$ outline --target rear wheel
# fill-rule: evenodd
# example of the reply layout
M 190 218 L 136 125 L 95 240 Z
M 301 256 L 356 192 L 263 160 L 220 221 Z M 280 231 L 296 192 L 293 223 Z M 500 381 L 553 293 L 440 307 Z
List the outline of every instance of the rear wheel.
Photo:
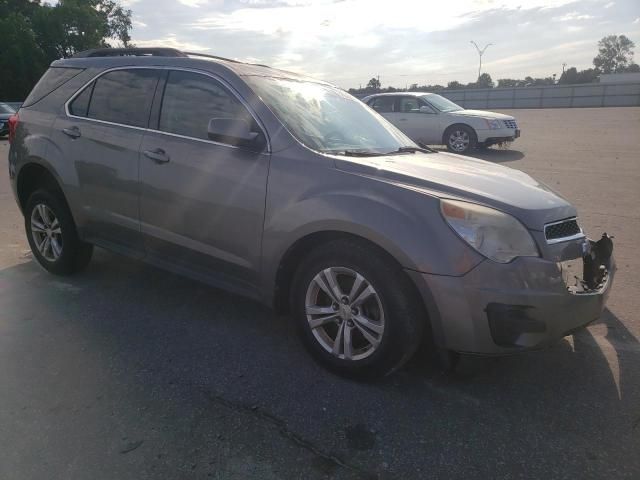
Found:
M 334 372 L 353 377 L 370 378 L 389 374 L 401 366 L 413 355 L 420 343 L 425 319 L 422 306 L 413 294 L 413 287 L 401 268 L 375 250 L 352 240 L 336 240 L 326 244 L 312 252 L 303 260 L 294 278 L 291 300 L 293 313 L 302 339 L 309 352 L 323 365 Z
M 476 148 L 477 142 L 477 137 L 475 131 L 470 127 L 463 125 L 455 125 L 447 129 L 444 135 L 444 142 L 450 152 L 461 154 L 465 154 Z
M 34 257 L 43 268 L 52 273 L 60 275 L 66 275 L 74 273 L 86 267 L 92 257 L 93 245 L 81 241 L 78 237 L 73 219 L 64 201 L 58 195 L 47 190 L 42 189 L 34 192 L 29 198 L 25 207 L 25 228 L 29 244 Z

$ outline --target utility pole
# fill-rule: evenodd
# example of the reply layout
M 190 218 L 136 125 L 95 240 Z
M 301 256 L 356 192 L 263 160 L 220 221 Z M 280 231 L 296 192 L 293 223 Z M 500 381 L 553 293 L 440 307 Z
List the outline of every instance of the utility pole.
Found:
M 478 80 L 479 82 L 481 72 L 482 62 L 482 56 L 486 50 L 489 46 L 494 45 L 491 43 L 486 44 L 484 48 L 480 49 L 476 43 L 473 40 L 469 42 L 474 45 L 479 55 L 479 63 L 478 76 Z
M 563 62 L 562 65 L 562 72 L 564 75 L 565 71 L 565 68 L 567 64 Z

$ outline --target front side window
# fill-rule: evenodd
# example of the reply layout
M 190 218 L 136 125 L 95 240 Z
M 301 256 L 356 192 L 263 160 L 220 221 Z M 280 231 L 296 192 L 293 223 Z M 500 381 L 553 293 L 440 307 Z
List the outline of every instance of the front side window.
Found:
M 121 124 L 139 127 L 147 127 L 153 97 L 158 79 L 158 71 L 153 69 L 129 69 L 112 71 L 103 75 L 96 80 L 89 102 L 86 116 L 89 118 Z M 86 99 L 81 99 L 86 93 L 86 88 L 76 99 L 80 102 L 76 109 L 81 113 L 83 107 L 82 103 Z
M 417 97 L 401 97 L 400 102 L 400 111 L 404 113 L 418 113 L 420 105 L 419 106 L 419 101 Z
M 331 85 L 281 78 L 258 76 L 245 76 L 244 78 L 291 133 L 304 145 L 320 152 L 341 154 L 356 153 L 389 153 L 406 146 L 416 146 L 413 142 L 395 127 L 363 103 L 347 93 Z
M 171 71 L 167 80 L 160 115 L 159 130 L 170 133 L 201 139 L 208 139 L 208 126 L 211 119 L 218 118 L 246 120 L 254 131 L 258 129 L 252 116 L 240 101 L 219 82 L 207 76 L 197 73 L 182 71 Z

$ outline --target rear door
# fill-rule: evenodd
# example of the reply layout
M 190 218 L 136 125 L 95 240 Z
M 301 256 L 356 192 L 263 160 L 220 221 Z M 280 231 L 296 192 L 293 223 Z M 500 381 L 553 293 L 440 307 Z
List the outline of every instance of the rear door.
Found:
M 252 124 L 252 130 L 263 132 L 256 119 L 229 85 L 208 74 L 184 70 L 169 70 L 154 103 L 151 129 L 146 133 L 141 148 L 140 174 L 141 178 L 141 226 L 148 254 L 155 262 L 176 270 L 187 270 L 189 274 L 228 288 L 251 294 L 256 285 L 259 266 L 267 182 L 270 157 L 268 153 L 210 140 L 208 136 L 208 122 L 214 118 L 241 118 Z
M 77 180 L 76 189 L 78 225 L 87 239 L 138 256 L 144 253 L 139 220 L 139 150 L 144 132 L 148 125 L 150 110 L 160 71 L 155 69 L 133 68 L 123 68 L 106 72 L 90 83 L 66 104 L 66 114 L 56 120 L 53 130 L 54 141 L 60 147 L 74 172 Z

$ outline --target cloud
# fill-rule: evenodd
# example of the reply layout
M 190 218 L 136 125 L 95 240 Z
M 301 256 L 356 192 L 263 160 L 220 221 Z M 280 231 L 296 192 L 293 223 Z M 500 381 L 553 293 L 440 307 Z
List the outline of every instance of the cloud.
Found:
M 594 16 L 586 14 L 581 14 L 575 11 L 573 12 L 567 13 L 561 16 L 552 17 L 552 21 L 561 22 L 569 21 L 584 20 L 593 19 Z
M 613 2 L 610 2 L 604 5 L 603 8 L 607 9 L 613 7 L 615 4 L 615 2 L 611 1 Z
M 635 19 L 632 23 L 635 24 L 640 24 L 640 17 L 639 17 Z
M 578 68 L 588 68 L 594 56 L 598 39 L 614 31 L 625 33 L 638 44 L 638 29 L 628 28 L 637 15 L 637 0 L 616 0 L 615 8 L 603 9 L 603 2 L 567 0 L 459 0 L 452 9 L 450 4 L 420 0 L 205 0 L 124 0 L 133 10 L 136 21 L 132 42 L 141 46 L 157 45 L 206 52 L 226 57 L 298 71 L 347 87 L 356 86 L 379 73 L 384 85 L 403 86 L 407 83 L 444 84 L 452 80 L 471 82 L 477 77 L 478 57 L 469 41 L 474 40 L 481 45 L 494 43 L 483 57 L 483 69 L 495 78 L 534 76 L 549 76 L 560 71 L 563 61 Z
M 207 0 L 178 0 L 178 2 L 186 6 L 194 8 L 198 8 L 208 3 Z
M 147 24 L 141 21 L 135 20 L 134 19 L 132 23 L 134 27 L 139 27 L 144 28 L 148 26 Z
M 172 33 L 162 38 L 147 40 L 134 40 L 133 42 L 138 47 L 167 47 L 187 51 L 201 52 L 210 50 L 210 48 L 200 44 L 178 40 L 177 35 Z

